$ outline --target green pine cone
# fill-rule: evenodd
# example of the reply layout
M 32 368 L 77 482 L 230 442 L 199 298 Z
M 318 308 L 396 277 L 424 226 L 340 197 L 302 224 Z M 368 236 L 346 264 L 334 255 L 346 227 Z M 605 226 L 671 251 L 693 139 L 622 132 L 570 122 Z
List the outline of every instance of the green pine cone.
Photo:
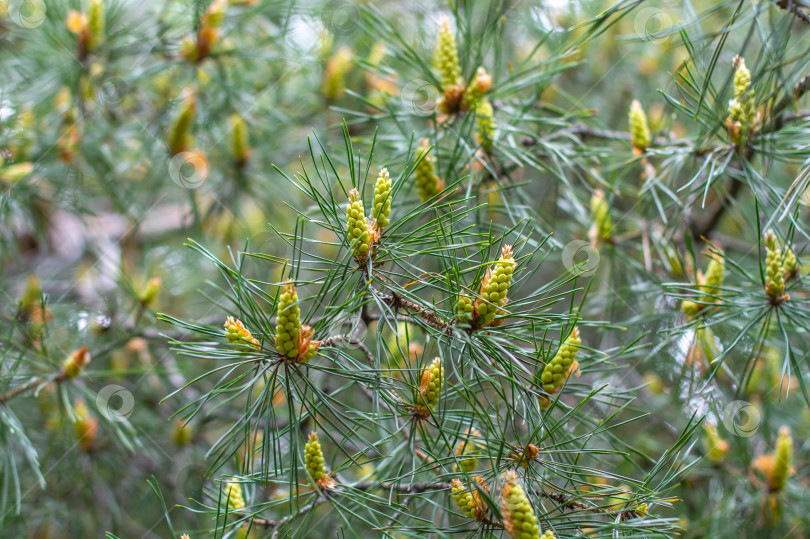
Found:
M 596 189 L 593 194 L 590 202 L 591 212 L 596 229 L 597 237 L 604 241 L 610 241 L 613 227 L 608 205 L 604 192 L 600 189 Z
M 275 340 L 277 349 L 280 354 L 291 359 L 296 358 L 299 354 L 299 334 L 301 326 L 300 321 L 300 308 L 298 304 L 298 297 L 296 287 L 291 283 L 287 283 L 282 287 L 282 292 L 278 299 L 277 322 Z
M 473 79 L 467 88 L 462 99 L 461 109 L 468 110 L 474 108 L 490 88 L 492 84 L 492 78 L 483 67 L 479 67 Z
M 766 292 L 771 299 L 775 301 L 781 300 L 785 289 L 785 284 L 784 271 L 782 263 L 782 252 L 778 245 L 775 234 L 771 232 L 766 234 Z
M 440 75 L 442 88 L 457 84 L 461 73 L 459 58 L 455 37 L 451 27 L 449 18 L 445 16 L 441 18 L 437 46 L 436 60 Z
M 634 99 L 629 110 L 629 122 L 631 137 L 631 142 L 634 147 L 643 152 L 651 144 L 651 135 L 646 114 L 639 101 Z
M 378 232 L 387 227 L 390 222 L 389 217 L 391 209 L 391 197 L 390 195 L 392 184 L 387 168 L 382 168 L 380 172 L 375 184 L 374 193 L 373 217 L 376 223 Z
M 487 153 L 491 153 L 493 145 L 493 141 L 495 132 L 495 124 L 493 108 L 490 102 L 485 99 L 481 99 L 476 106 L 476 138 L 483 151 Z
M 427 417 L 435 408 L 439 402 L 444 382 L 444 371 L 440 358 L 435 358 L 429 365 L 425 366 L 422 372 L 416 400 L 417 411 L 420 416 Z
M 472 299 L 470 297 L 461 295 L 459 296 L 455 307 L 457 320 L 462 323 L 472 323 L 474 316 L 474 307 Z
M 88 8 L 87 17 L 87 26 L 89 37 L 87 45 L 88 50 L 93 50 L 104 40 L 105 28 L 105 8 L 103 0 L 91 0 Z
M 789 427 L 782 427 L 779 432 L 774 453 L 774 465 L 770 480 L 770 486 L 773 491 L 780 491 L 785 487 L 787 480 L 792 473 L 793 451 L 793 442 Z
M 505 483 L 502 489 L 500 502 L 505 528 L 512 539 L 540 539 L 540 528 L 532 506 L 523 489 L 519 484 L 517 474 L 512 469 L 505 474 Z
M 370 248 L 370 236 L 367 218 L 364 213 L 364 209 L 362 200 L 357 189 L 355 188 L 350 191 L 350 199 L 347 205 L 347 238 L 350 245 L 356 258 L 362 259 L 366 257 Z
M 417 150 L 417 160 L 424 156 L 415 169 L 415 181 L 420 199 L 423 203 L 432 198 L 442 191 L 443 185 L 436 173 L 435 168 L 435 158 L 430 153 L 430 141 L 426 138 L 421 140 L 420 144 Z
M 308 473 L 312 480 L 317 482 L 326 476 L 323 453 L 316 432 L 311 432 L 308 437 L 308 441 L 305 445 L 305 466 Z
M 555 355 L 544 368 L 541 375 L 541 380 L 544 391 L 550 394 L 558 392 L 572 372 L 576 371 L 577 365 L 575 360 L 579 346 L 581 342 L 579 330 L 575 327 L 570 335 L 560 347 Z
M 229 513 L 237 512 L 245 507 L 245 503 L 241 484 L 237 482 L 227 482 L 225 488 L 225 502 L 227 505 Z
M 494 267 L 490 266 L 485 277 L 482 282 L 480 292 L 475 304 L 475 325 L 480 328 L 491 323 L 507 302 L 507 294 L 516 264 L 512 254 L 512 249 L 511 245 L 505 245 L 499 258 Z

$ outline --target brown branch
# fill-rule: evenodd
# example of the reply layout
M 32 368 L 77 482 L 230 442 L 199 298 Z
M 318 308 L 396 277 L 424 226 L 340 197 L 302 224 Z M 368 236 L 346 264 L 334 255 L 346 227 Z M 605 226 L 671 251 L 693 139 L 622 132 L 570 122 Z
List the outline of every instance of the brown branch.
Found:
M 774 4 L 782 9 L 791 13 L 797 17 L 798 19 L 806 24 L 810 24 L 810 15 L 806 12 L 801 9 L 799 4 L 793 0 L 779 0 Z
M 24 384 L 23 384 L 12 389 L 6 393 L 0 396 L 0 405 L 3 405 L 12 399 L 25 393 L 33 389 L 42 384 L 46 384 L 52 382 L 60 383 L 69 378 L 63 370 L 59 374 L 50 378 L 46 377 L 37 377 Z

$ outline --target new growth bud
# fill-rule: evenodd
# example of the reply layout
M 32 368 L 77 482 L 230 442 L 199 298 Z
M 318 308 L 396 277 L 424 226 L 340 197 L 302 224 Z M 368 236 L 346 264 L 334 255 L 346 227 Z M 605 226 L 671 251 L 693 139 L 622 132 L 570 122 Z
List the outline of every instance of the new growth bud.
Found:
M 287 283 L 283 285 L 282 292 L 278 299 L 277 322 L 275 340 L 277 351 L 282 355 L 289 359 L 294 359 L 298 356 L 299 352 L 298 342 L 301 329 L 300 318 L 300 308 L 298 302 L 297 288 L 291 283 Z
M 247 345 L 256 349 L 261 348 L 258 340 L 254 338 L 250 331 L 246 329 L 241 321 L 230 316 L 226 318 L 224 326 L 226 330 L 226 337 L 229 343 L 237 345 Z
M 559 392 L 566 380 L 573 374 L 579 376 L 579 366 L 575 359 L 581 342 L 579 329 L 576 326 L 566 340 L 560 347 L 555 355 L 544 368 L 540 377 L 543 388 L 546 393 L 551 394 Z M 542 407 L 547 407 L 550 403 L 549 399 L 541 397 L 540 403 Z
M 391 209 L 391 196 L 390 196 L 392 184 L 387 168 L 382 168 L 375 183 L 374 194 L 373 217 L 377 232 L 381 232 L 389 223 L 389 217 Z
M 606 242 L 611 242 L 612 222 L 607 201 L 604 192 L 600 189 L 596 189 L 593 194 L 590 203 L 591 212 L 594 224 L 594 233 L 597 238 Z
M 704 274 L 699 271 L 697 275 L 697 290 L 703 294 L 700 299 L 700 303 L 692 301 L 686 300 L 682 302 L 681 307 L 682 312 L 688 316 L 692 317 L 697 315 L 703 308 L 710 304 L 719 302 L 724 278 L 724 262 L 723 253 L 716 248 L 716 252 L 711 253 L 711 259 Z
M 744 61 L 740 56 L 736 56 L 734 60 L 735 73 L 734 78 L 734 98 L 729 101 L 728 114 L 726 125 L 732 142 L 740 148 L 744 147 L 756 120 L 756 113 L 753 93 L 751 89 L 751 77 L 750 72 L 747 68 Z
M 501 490 L 500 505 L 506 531 L 513 539 L 540 539 L 540 527 L 528 497 L 519 483 L 518 476 L 514 470 L 508 470 L 503 478 L 505 482 Z
M 776 305 L 788 299 L 788 295 L 784 293 L 785 287 L 785 270 L 783 266 L 783 256 L 776 235 L 772 232 L 768 232 L 765 237 L 766 251 L 766 293 L 770 298 L 772 303 Z
M 231 481 L 226 483 L 224 491 L 225 503 L 227 506 L 228 513 L 233 513 L 244 509 L 245 505 L 242 488 L 240 483 Z
M 493 142 L 495 131 L 495 124 L 493 108 L 490 102 L 485 99 L 481 99 L 477 104 L 476 109 L 476 139 L 482 150 L 488 154 L 492 152 Z
M 465 516 L 479 520 L 483 520 L 486 515 L 486 507 L 481 499 L 480 494 L 477 487 L 473 485 L 465 486 L 460 479 L 453 479 L 451 482 L 451 494 L 457 505 Z M 482 476 L 478 476 L 473 479 L 486 492 L 488 492 L 484 478 Z
M 715 465 L 723 461 L 730 448 L 728 442 L 720 437 L 714 424 L 707 423 L 704 428 L 704 432 L 703 443 L 707 460 Z
M 437 175 L 435 169 L 435 160 L 434 156 L 430 154 L 430 141 L 426 138 L 421 140 L 416 155 L 417 160 L 421 159 L 415 169 L 415 181 L 421 201 L 425 202 L 434 197 L 444 189 L 444 183 Z
M 105 26 L 105 9 L 103 0 L 91 0 L 87 12 L 87 23 L 89 38 L 87 45 L 89 50 L 93 50 L 104 40 Z
M 172 156 L 189 151 L 193 143 L 192 128 L 196 111 L 196 100 L 193 94 L 189 92 L 184 99 L 181 109 L 171 129 L 168 139 L 169 150 Z
M 347 205 L 347 238 L 354 255 L 358 261 L 363 261 L 368 254 L 372 240 L 368 222 L 364 212 L 363 202 L 357 189 L 353 188 L 349 194 L 349 202 Z
M 793 461 L 793 442 L 789 427 L 782 427 L 779 432 L 774 453 L 774 465 L 772 474 L 769 479 L 770 485 L 772 491 L 780 491 L 785 487 L 787 480 L 794 472 L 792 463 Z
M 502 249 L 501 255 L 494 265 L 489 267 L 486 275 L 482 281 L 479 296 L 474 303 L 474 326 L 480 328 L 492 323 L 497 314 L 502 313 L 502 308 L 506 305 L 508 292 L 516 265 L 512 252 L 512 246 L 506 244 Z
M 458 469 L 463 472 L 470 473 L 475 470 L 478 462 L 478 457 L 481 453 L 482 445 L 479 441 L 482 433 L 475 428 L 468 430 L 466 437 L 457 444 L 455 452 L 458 462 Z
M 443 16 L 440 21 L 437 44 L 436 61 L 440 76 L 442 87 L 444 89 L 452 85 L 457 85 L 461 72 L 457 47 L 455 37 L 451 27 L 449 17 Z
M 424 367 L 421 374 L 417 395 L 415 397 L 415 412 L 418 417 L 427 418 L 437 405 L 440 399 L 444 381 L 444 372 L 441 360 L 436 357 L 432 362 Z
M 90 361 L 90 357 L 87 351 L 87 347 L 86 346 L 71 353 L 65 360 L 63 364 L 63 369 L 64 373 L 67 378 L 75 378 L 81 374 L 82 370 Z
M 492 85 L 492 78 L 483 67 L 479 67 L 476 72 L 472 80 L 466 90 L 463 97 L 461 107 L 464 110 L 470 110 L 474 108 L 485 95 Z
M 235 114 L 230 117 L 230 122 L 232 141 L 232 150 L 236 166 L 242 168 L 246 165 L 252 152 L 249 143 L 249 136 L 246 122 L 240 115 Z
M 646 114 L 639 101 L 635 99 L 631 104 L 629 111 L 629 124 L 632 144 L 635 149 L 642 153 L 647 149 L 651 142 L 651 138 L 650 131 Z
M 336 485 L 335 481 L 327 474 L 324 464 L 324 459 L 321 447 L 316 432 L 310 432 L 304 451 L 305 468 L 311 479 L 313 488 L 316 487 L 321 490 L 329 489 Z

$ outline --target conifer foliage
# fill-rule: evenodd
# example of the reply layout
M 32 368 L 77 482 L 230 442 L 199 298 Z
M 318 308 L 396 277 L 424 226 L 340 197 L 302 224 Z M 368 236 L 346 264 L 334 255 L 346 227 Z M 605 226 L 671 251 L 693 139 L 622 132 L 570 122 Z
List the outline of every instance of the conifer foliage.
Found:
M 0 0 L 0 459 L 0 527 L 3 537 L 314 537 L 671 538 L 805 537 L 809 535 L 810 343 L 806 253 L 810 238 L 810 8 L 800 1 L 575 1 L 571 2 L 280 0 Z

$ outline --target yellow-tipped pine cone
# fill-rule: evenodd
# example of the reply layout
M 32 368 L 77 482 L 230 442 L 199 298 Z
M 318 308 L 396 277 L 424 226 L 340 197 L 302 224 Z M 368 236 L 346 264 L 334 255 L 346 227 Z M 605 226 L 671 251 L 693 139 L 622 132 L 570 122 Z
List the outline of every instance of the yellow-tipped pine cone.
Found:
M 202 25 L 214 29 L 220 28 L 223 22 L 228 3 L 228 0 L 214 0 L 208 8 L 201 21 Z
M 717 297 L 720 293 L 719 287 L 722 287 L 724 278 L 724 263 L 722 258 L 719 256 L 710 261 L 700 289 L 707 295 L 703 297 L 702 301 L 708 303 L 717 301 Z
M 548 530 L 542 534 L 539 539 L 556 539 L 556 536 L 553 531 L 549 530 Z
M 504 525 L 509 535 L 514 539 L 540 539 L 540 528 L 532 506 L 522 487 L 518 484 L 518 475 L 512 470 L 508 470 L 505 476 L 505 483 L 502 488 L 500 502 Z
M 374 194 L 373 219 L 375 220 L 377 229 L 380 231 L 390 224 L 389 218 L 391 207 L 391 198 L 390 194 L 392 186 L 392 182 L 387 168 L 382 168 L 375 183 Z
M 444 370 L 440 359 L 436 358 L 429 364 L 425 366 L 421 374 L 420 383 L 416 400 L 416 407 L 418 414 L 422 417 L 426 417 L 434 410 L 440 399 L 444 381 Z
M 455 306 L 457 320 L 462 323 L 472 323 L 474 316 L 474 307 L 472 299 L 468 296 L 460 295 Z
M 735 68 L 734 79 L 734 96 L 738 99 L 747 92 L 751 85 L 751 77 L 750 72 L 745 64 L 744 59 L 740 56 L 736 56 L 733 61 L 733 64 Z
M 300 329 L 298 339 L 298 353 L 297 360 L 301 363 L 306 363 L 313 358 L 317 354 L 321 341 L 312 340 L 314 333 L 314 329 L 308 325 L 304 324 Z
M 76 401 L 73 408 L 76 418 L 74 424 L 74 432 L 77 440 L 84 451 L 89 451 L 93 449 L 95 440 L 98 432 L 98 426 L 99 422 L 98 418 L 92 415 L 83 398 Z
M 225 501 L 227 505 L 229 513 L 237 512 L 244 508 L 246 504 L 243 495 L 241 484 L 237 482 L 227 482 L 225 486 Z
M 461 106 L 463 110 L 469 110 L 475 107 L 476 105 L 483 97 L 490 88 L 492 84 L 492 78 L 483 67 L 479 67 L 473 79 L 467 88 L 463 97 Z
M 703 442 L 707 460 L 712 463 L 719 463 L 723 461 L 730 448 L 728 442 L 720 437 L 715 426 L 707 423 L 704 428 L 705 432 L 703 438 Z
M 193 94 L 189 93 L 184 100 L 182 107 L 171 129 L 168 141 L 169 150 L 173 156 L 190 150 L 193 143 L 193 138 L 191 132 L 196 112 L 196 101 Z
M 481 99 L 476 106 L 476 139 L 482 150 L 487 153 L 491 153 L 493 145 L 493 141 L 495 132 L 495 124 L 493 108 L 490 102 L 485 99 Z
M 777 491 L 781 490 L 785 487 L 787 480 L 793 472 L 792 468 L 793 454 L 793 442 L 789 427 L 782 427 L 779 432 L 774 453 L 774 462 L 773 471 L 769 479 L 770 487 L 772 491 Z
M 238 166 L 243 167 L 249 159 L 252 152 L 249 143 L 249 136 L 246 122 L 240 115 L 235 114 L 230 117 L 231 137 L 231 143 L 234 159 Z
M 313 487 L 317 486 L 320 489 L 328 489 L 334 487 L 336 483 L 327 473 L 324 464 L 324 459 L 321 447 L 316 432 L 311 432 L 305 445 L 305 468 L 314 483 Z
M 794 252 L 790 247 L 786 246 L 785 251 L 783 263 L 783 268 L 785 280 L 791 279 L 797 275 L 798 262 L 797 258 Z
M 415 181 L 421 201 L 424 202 L 432 198 L 444 189 L 443 183 L 435 172 L 435 158 L 430 153 L 430 141 L 426 138 L 421 140 L 420 144 L 417 150 L 417 160 L 424 156 L 415 169 Z
M 491 323 L 507 302 L 507 294 L 516 265 L 510 245 L 505 245 L 502 250 L 501 255 L 493 267 L 489 267 L 487 273 L 482 282 L 480 292 L 474 306 L 475 314 L 475 325 L 479 328 Z
M 299 353 L 299 336 L 301 328 L 300 319 L 300 308 L 298 302 L 298 297 L 296 287 L 291 283 L 287 283 L 282 287 L 282 292 L 278 300 L 277 323 L 275 339 L 277 351 L 287 358 L 293 359 L 298 357 Z
M 458 465 L 459 470 L 466 473 L 471 473 L 477 466 L 482 447 L 480 442 L 481 432 L 476 429 L 470 429 L 466 437 L 457 444 L 455 452 L 457 457 Z
M 324 463 L 324 459 L 321 447 L 316 432 L 311 432 L 308 437 L 308 441 L 305 446 L 305 466 L 308 473 L 312 480 L 316 482 L 321 480 L 326 474 Z
M 451 27 L 449 17 L 443 16 L 440 21 L 436 56 L 437 66 L 439 70 L 442 88 L 457 84 L 461 73 L 459 58 L 455 37 Z
M 87 26 L 89 38 L 87 44 L 88 50 L 92 50 L 98 46 L 104 40 L 105 28 L 105 8 L 103 0 L 92 0 L 88 6 L 87 19 Z
M 570 335 L 560 347 L 556 354 L 545 367 L 541 375 L 541 381 L 544 389 L 547 393 L 552 394 L 559 391 L 569 376 L 577 370 L 578 365 L 575 360 L 579 346 L 581 342 L 579 330 L 575 327 Z
M 597 237 L 604 241 L 610 241 L 612 229 L 612 222 L 607 201 L 604 192 L 598 188 L 593 194 L 590 202 L 591 212 L 596 229 Z
M 459 478 L 451 480 L 451 494 L 457 505 L 465 516 L 479 520 L 485 517 L 486 510 L 479 493 L 476 487 L 472 485 L 466 487 Z M 482 487 L 485 492 L 488 491 L 483 476 L 478 476 L 473 479 Z
M 358 190 L 355 188 L 350 191 L 350 199 L 347 205 L 347 235 L 348 241 L 353 251 L 354 256 L 359 259 L 364 259 L 367 255 L 370 248 L 371 239 L 369 231 L 368 222 L 364 213 L 363 203 L 360 197 Z
M 632 145 L 637 149 L 643 152 L 650 145 L 651 141 L 650 131 L 646 114 L 639 101 L 634 99 L 629 110 L 629 122 Z
M 246 329 L 242 322 L 230 316 L 225 319 L 224 327 L 226 330 L 226 336 L 229 343 L 234 344 L 243 344 L 248 345 L 259 350 L 260 345 L 257 339 L 254 338 L 250 331 Z
M 75 378 L 81 373 L 86 364 L 90 362 L 90 357 L 87 352 L 88 348 L 86 346 L 71 353 L 65 360 L 63 364 L 63 371 L 68 378 Z
M 782 264 L 782 253 L 777 243 L 776 236 L 772 233 L 767 233 L 766 238 L 767 253 L 766 256 L 766 292 L 771 299 L 775 301 L 781 301 L 785 288 L 784 270 Z

